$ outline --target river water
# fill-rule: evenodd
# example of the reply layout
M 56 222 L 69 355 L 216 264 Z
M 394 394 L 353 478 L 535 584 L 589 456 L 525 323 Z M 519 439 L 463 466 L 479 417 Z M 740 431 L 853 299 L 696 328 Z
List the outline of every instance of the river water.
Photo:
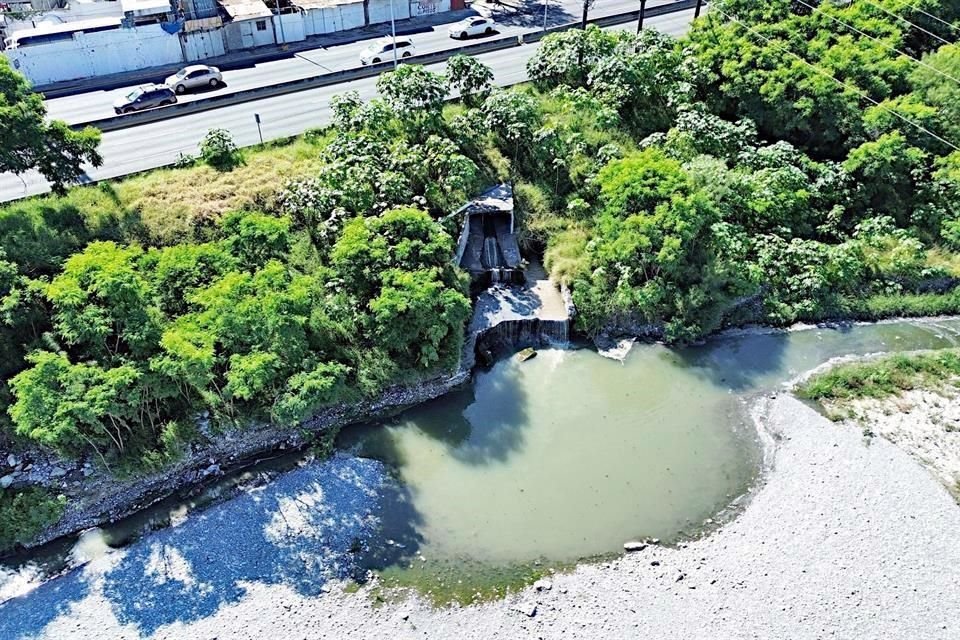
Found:
M 412 584 L 459 597 L 527 579 L 545 568 L 617 552 L 627 540 L 653 536 L 668 542 L 702 531 L 705 524 L 732 516 L 759 476 L 763 451 L 748 409 L 752 400 L 835 356 L 891 351 L 954 347 L 960 345 L 960 319 L 725 335 L 700 346 L 676 350 L 657 345 L 637 345 L 622 363 L 602 357 L 590 349 L 545 349 L 526 363 L 509 358 L 476 375 L 473 387 L 410 410 L 385 424 L 353 426 L 340 434 L 338 455 L 324 462 L 293 456 L 265 471 L 273 480 L 246 488 L 242 478 L 227 480 L 236 496 L 205 508 L 173 501 L 130 520 L 0 566 L 0 600 L 16 595 L 0 607 L 0 637 L 18 637 L 20 628 L 36 631 L 63 611 L 59 601 L 88 597 L 118 598 L 113 611 L 146 632 L 173 621 L 194 619 L 243 595 L 245 582 L 283 583 L 305 593 L 320 593 L 329 579 L 358 576 L 372 567 L 397 584 Z M 146 523 L 171 525 L 140 536 Z

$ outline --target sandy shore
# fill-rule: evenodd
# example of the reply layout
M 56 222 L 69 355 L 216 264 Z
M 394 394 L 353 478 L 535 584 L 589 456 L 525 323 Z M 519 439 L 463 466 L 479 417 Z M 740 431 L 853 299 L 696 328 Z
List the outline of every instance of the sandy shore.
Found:
M 365 594 L 348 594 L 337 589 L 318 596 L 303 596 L 282 585 L 246 584 L 243 597 L 189 623 L 176 622 L 158 629 L 153 637 L 173 639 L 278 638 L 478 638 L 682 638 L 686 639 L 749 638 L 865 638 L 956 639 L 960 634 L 960 509 L 942 485 L 903 451 L 881 438 L 864 438 L 861 431 L 834 424 L 794 398 L 785 395 L 764 402 L 764 424 L 778 443 L 770 475 L 741 516 L 707 538 L 676 549 L 651 547 L 604 565 L 583 565 L 571 574 L 554 576 L 547 588 L 530 588 L 503 601 L 459 609 L 435 610 L 415 598 L 374 608 Z M 93 580 L 85 597 L 66 606 L 37 636 L 47 638 L 139 638 L 139 628 L 119 623 L 101 588 Z

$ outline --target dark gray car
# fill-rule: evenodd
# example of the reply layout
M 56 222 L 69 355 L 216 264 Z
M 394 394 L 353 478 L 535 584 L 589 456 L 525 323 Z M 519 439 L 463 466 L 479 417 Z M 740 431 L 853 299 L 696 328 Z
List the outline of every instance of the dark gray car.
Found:
M 151 84 L 138 86 L 122 97 L 117 99 L 113 104 L 114 109 L 117 114 L 121 114 L 176 103 L 177 97 L 173 89 L 164 85 Z

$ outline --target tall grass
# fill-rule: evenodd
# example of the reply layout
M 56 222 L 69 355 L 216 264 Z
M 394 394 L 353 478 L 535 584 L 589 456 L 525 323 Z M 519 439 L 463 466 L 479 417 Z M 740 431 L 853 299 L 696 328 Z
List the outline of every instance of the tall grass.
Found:
M 801 397 L 814 400 L 841 400 L 861 398 L 882 398 L 920 387 L 957 383 L 960 378 L 960 350 L 945 350 L 932 353 L 912 354 L 897 354 L 870 361 L 840 365 L 813 377 L 798 387 L 797 394 Z
M 14 202 L 0 208 L 0 234 L 4 234 L 15 219 L 20 226 L 27 220 L 70 218 L 82 222 L 91 237 L 134 240 L 153 245 L 168 245 L 192 239 L 198 229 L 215 222 L 226 212 L 241 209 L 252 209 L 268 205 L 271 198 L 288 179 L 317 174 L 322 167 L 318 154 L 326 142 L 326 137 L 310 135 L 244 150 L 245 164 L 227 172 L 219 172 L 204 164 L 181 168 L 162 168 L 120 180 L 73 188 L 64 196 L 49 195 Z

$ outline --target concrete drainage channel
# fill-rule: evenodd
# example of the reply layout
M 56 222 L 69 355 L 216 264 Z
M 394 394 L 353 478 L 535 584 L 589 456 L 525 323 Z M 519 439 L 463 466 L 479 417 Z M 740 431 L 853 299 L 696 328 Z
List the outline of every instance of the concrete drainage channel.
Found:
M 73 128 L 92 126 L 104 131 L 113 131 L 242 103 L 375 76 L 392 69 L 392 61 L 375 65 L 353 68 L 301 79 L 279 83 L 271 86 L 239 91 L 157 109 L 73 124 Z M 547 34 L 560 32 L 579 26 L 578 21 L 519 36 L 507 36 L 443 51 L 409 57 L 403 62 L 415 64 L 432 64 L 444 61 L 457 54 L 473 55 L 511 48 L 539 41 Z M 698 0 L 679 0 L 673 4 L 650 7 L 643 13 L 646 18 L 688 10 L 696 6 Z M 588 23 L 603 27 L 616 25 L 638 20 L 639 10 L 620 14 L 592 19 Z

